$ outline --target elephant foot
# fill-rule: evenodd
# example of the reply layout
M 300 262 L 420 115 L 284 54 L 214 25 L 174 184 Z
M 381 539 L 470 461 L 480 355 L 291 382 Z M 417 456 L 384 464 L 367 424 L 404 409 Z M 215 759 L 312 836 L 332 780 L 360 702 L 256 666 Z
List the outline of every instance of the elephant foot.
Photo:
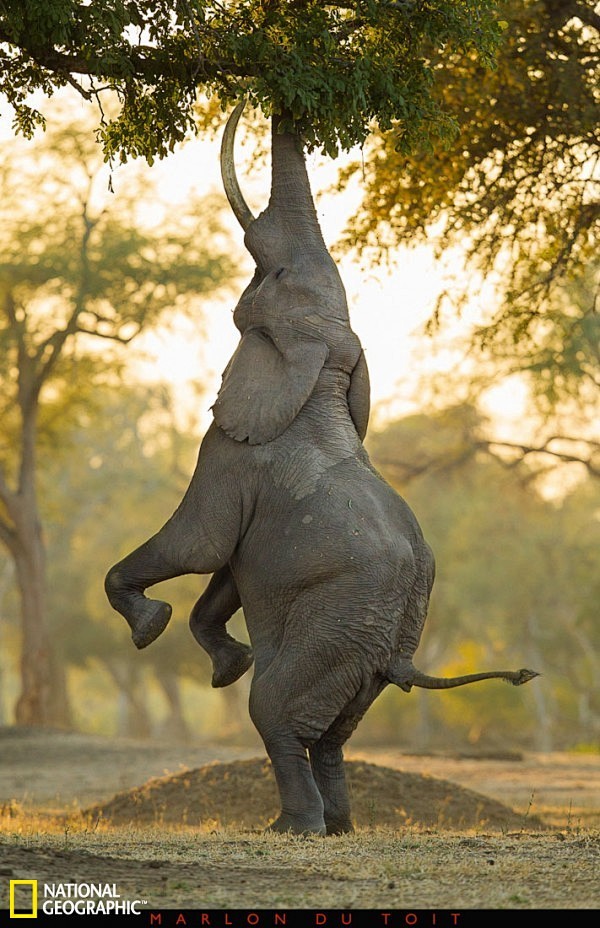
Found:
M 326 819 L 326 832 L 327 836 L 346 834 L 354 832 L 354 827 L 352 823 L 349 819 L 331 820 Z
M 168 624 L 172 614 L 172 608 L 167 602 L 146 600 L 143 604 L 138 604 L 134 618 L 128 618 L 132 631 L 132 639 L 138 650 L 146 647 L 159 637 Z
M 137 649 L 143 649 L 153 642 L 165 629 L 172 615 L 172 608 L 168 603 L 158 600 L 149 599 L 143 595 L 139 588 L 136 589 L 128 572 L 123 568 L 120 563 L 110 569 L 105 579 L 105 590 L 109 601 L 113 608 L 125 618 L 131 629 L 132 639 Z
M 312 834 L 323 836 L 326 834 L 326 828 L 323 819 L 312 819 L 308 816 L 293 816 L 289 814 L 281 813 L 278 818 L 264 830 L 268 833 L 278 833 L 300 835 L 308 835 Z
M 213 665 L 212 687 L 217 688 L 228 686 L 238 679 L 252 666 L 254 660 L 252 648 L 232 639 L 225 645 L 210 654 Z

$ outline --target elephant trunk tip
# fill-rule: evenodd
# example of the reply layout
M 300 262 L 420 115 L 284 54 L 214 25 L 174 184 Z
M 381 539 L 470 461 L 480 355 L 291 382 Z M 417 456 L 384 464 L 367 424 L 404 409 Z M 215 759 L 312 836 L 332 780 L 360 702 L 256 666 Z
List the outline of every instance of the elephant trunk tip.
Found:
M 541 676 L 541 674 L 535 671 L 526 668 L 522 668 L 514 674 L 514 678 L 509 680 L 514 686 L 518 686 L 528 682 L 536 677 Z

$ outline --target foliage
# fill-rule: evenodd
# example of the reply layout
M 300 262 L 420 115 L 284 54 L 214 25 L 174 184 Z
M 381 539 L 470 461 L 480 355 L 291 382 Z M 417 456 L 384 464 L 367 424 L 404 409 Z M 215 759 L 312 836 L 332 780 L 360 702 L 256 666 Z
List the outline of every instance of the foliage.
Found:
M 347 243 L 359 250 L 371 249 L 379 256 L 400 244 L 434 240 L 440 252 L 456 245 L 465 250 L 472 269 L 478 268 L 485 279 L 498 274 L 499 311 L 489 326 L 479 329 L 479 342 L 504 337 L 506 352 L 523 343 L 523 355 L 540 335 L 552 328 L 557 340 L 568 321 L 568 293 L 586 277 L 586 318 L 597 340 L 597 270 L 599 205 L 598 72 L 600 17 L 589 4 L 575 0 L 503 0 L 499 13 L 508 24 L 495 69 L 485 71 L 473 55 L 437 57 L 431 64 L 443 90 L 443 106 L 456 113 L 461 129 L 443 150 L 407 154 L 398 150 L 392 134 L 375 135 L 365 157 L 351 169 L 363 175 L 367 193 L 347 235 Z M 466 274 L 452 281 L 453 293 L 445 295 L 457 303 L 473 297 Z M 567 289 L 567 294 L 550 305 L 547 298 L 553 288 Z
M 229 260 L 215 247 L 212 254 L 194 233 L 198 218 L 177 214 L 178 229 L 162 215 L 160 228 L 140 227 L 136 214 L 144 201 L 159 205 L 146 180 L 144 195 L 133 181 L 128 192 L 110 205 L 110 194 L 101 188 L 102 157 L 86 128 L 66 124 L 56 132 L 50 130 L 39 145 L 29 146 L 24 160 L 19 143 L 5 143 L 0 164 L 0 377 L 3 387 L 0 397 L 0 462 L 14 477 L 20 438 L 19 397 L 29 388 L 32 402 L 42 399 L 37 426 L 38 451 L 55 446 L 67 429 L 70 416 L 97 402 L 94 391 L 98 382 L 118 375 L 123 362 L 115 348 L 130 342 L 140 331 L 156 323 L 166 311 L 185 306 L 190 297 L 212 291 L 230 269 Z M 93 340 L 104 346 L 102 352 L 93 347 Z
M 589 410 L 589 421 L 593 421 L 600 388 L 600 330 L 599 295 L 600 272 L 597 260 L 589 260 L 586 265 L 577 269 L 563 285 L 553 290 L 520 337 L 518 347 L 498 325 L 485 333 L 485 354 L 494 361 L 496 372 L 500 371 L 505 375 L 524 374 L 531 388 L 532 397 L 542 414 L 548 415 L 566 405 L 569 409 Z
M 101 100 L 107 88 L 117 92 L 121 109 L 114 120 L 103 119 L 100 132 L 108 155 L 162 157 L 194 127 L 194 107 L 199 89 L 218 98 L 223 108 L 243 97 L 266 114 L 279 113 L 303 135 L 309 148 L 319 147 L 331 155 L 365 141 L 375 121 L 384 132 L 394 126 L 395 144 L 405 151 L 418 140 L 450 136 L 455 128 L 452 113 L 440 104 L 433 61 L 439 56 L 477 54 L 484 64 L 490 64 L 503 31 L 494 16 L 497 3 L 492 0 L 321 0 L 166 0 L 106 0 L 102 4 L 68 0 L 25 0 L 18 4 L 0 1 L 1 89 L 14 108 L 16 129 L 29 136 L 44 117 L 29 104 L 28 95 L 40 89 L 46 96 L 67 83 L 75 85 L 85 97 Z

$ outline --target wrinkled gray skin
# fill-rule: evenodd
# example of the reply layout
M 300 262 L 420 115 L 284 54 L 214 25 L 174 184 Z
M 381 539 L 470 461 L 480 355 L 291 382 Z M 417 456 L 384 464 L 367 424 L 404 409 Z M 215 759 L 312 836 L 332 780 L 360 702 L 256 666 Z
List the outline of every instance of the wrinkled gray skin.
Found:
M 228 198 L 246 231 L 245 244 L 256 262 L 256 274 L 239 301 L 233 317 L 242 339 L 225 371 L 211 425 L 201 445 L 197 467 L 180 506 L 160 531 L 108 571 L 105 588 L 112 606 L 128 620 L 136 647 L 145 648 L 164 630 L 172 614 L 169 604 L 146 598 L 143 591 L 155 583 L 189 573 L 214 574 L 190 617 L 192 633 L 212 658 L 216 687 L 232 683 L 255 661 L 249 711 L 273 764 L 282 810 L 272 830 L 327 834 L 353 830 L 341 749 L 370 705 L 390 681 L 408 692 L 413 685 L 441 688 L 497 676 L 519 685 L 536 675 L 531 671 L 493 672 L 445 680 L 417 672 L 411 660 L 421 637 L 434 577 L 434 559 L 410 508 L 374 469 L 362 444 L 369 415 L 369 378 L 361 346 L 350 325 L 344 288 L 319 230 L 300 144 L 294 136 L 273 131 L 272 188 L 269 206 L 256 220 L 251 216 L 231 175 L 224 174 Z M 252 649 L 227 635 L 226 621 L 242 605 Z M 228 130 L 230 148 L 239 108 Z

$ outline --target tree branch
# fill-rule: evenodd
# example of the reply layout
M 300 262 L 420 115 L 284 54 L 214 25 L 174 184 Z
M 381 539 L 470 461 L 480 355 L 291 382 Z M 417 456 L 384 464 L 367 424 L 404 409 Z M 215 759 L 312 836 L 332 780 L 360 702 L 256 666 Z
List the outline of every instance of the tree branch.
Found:
M 95 337 L 117 342 L 125 345 L 130 343 L 140 332 L 140 328 L 129 337 L 122 336 L 117 333 L 103 333 L 97 330 L 79 325 L 76 330 L 79 333 L 86 334 Z
M 600 476 L 600 467 L 594 463 L 594 452 L 600 450 L 600 444 L 591 440 L 557 436 L 552 436 L 541 445 L 535 446 L 514 442 L 495 440 L 482 441 L 477 443 L 479 447 L 483 448 L 493 453 L 491 449 L 495 447 L 511 449 L 520 452 L 521 460 L 532 454 L 541 454 L 548 455 L 565 463 L 579 463 L 584 465 L 592 476 Z M 590 454 L 587 458 L 580 454 L 557 451 L 548 446 L 554 441 L 582 442 L 590 448 Z
M 17 537 L 14 531 L 0 514 L 0 541 L 4 543 L 11 553 L 15 553 L 16 549 Z
M 85 299 L 88 282 L 89 269 L 88 250 L 90 236 L 100 217 L 91 220 L 88 214 L 88 202 L 86 199 L 83 203 L 82 215 L 83 227 L 80 250 L 82 272 L 74 308 L 64 329 L 55 331 L 38 349 L 36 353 L 36 360 L 40 363 L 35 379 L 35 389 L 38 396 L 44 382 L 48 377 L 57 361 L 68 338 L 78 331 L 78 319 L 85 309 Z M 46 360 L 41 360 L 49 347 L 50 351 Z
M 197 55 L 182 60 L 181 49 L 177 55 L 169 55 L 168 50 L 160 51 L 150 46 L 140 45 L 136 47 L 129 46 L 127 55 L 120 61 L 99 61 L 91 57 L 87 58 L 58 51 L 54 47 L 43 49 L 31 47 L 23 37 L 19 37 L 19 44 L 0 27 L 0 43 L 16 48 L 41 67 L 65 78 L 69 75 L 78 74 L 105 79 L 122 80 L 132 79 L 132 75 L 139 75 L 147 82 L 152 82 L 163 76 L 194 84 L 200 71 L 204 79 L 213 78 L 225 73 L 241 77 L 255 74 L 256 69 L 246 63 L 243 69 L 230 62 L 208 62 L 204 56 L 200 62 Z

